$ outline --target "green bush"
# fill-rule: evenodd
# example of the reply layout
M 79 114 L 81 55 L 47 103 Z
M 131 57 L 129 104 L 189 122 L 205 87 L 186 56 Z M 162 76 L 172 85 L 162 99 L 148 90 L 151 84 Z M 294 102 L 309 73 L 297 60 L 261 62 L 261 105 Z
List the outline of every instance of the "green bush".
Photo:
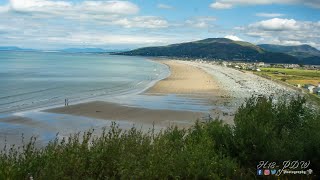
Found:
M 27 179 L 30 175 L 37 179 L 232 179 L 236 178 L 249 179 L 255 178 L 256 166 L 260 160 L 280 162 L 286 160 L 311 160 L 311 169 L 318 173 L 320 169 L 320 112 L 307 106 L 304 98 L 300 97 L 274 101 L 273 99 L 264 97 L 252 97 L 238 109 L 234 119 L 234 125 L 227 125 L 218 120 L 206 123 L 197 122 L 191 129 L 179 129 L 175 127 L 170 127 L 158 133 L 151 131 L 145 134 L 140 130 L 133 128 L 127 131 L 123 131 L 114 123 L 109 130 L 105 130 L 98 136 L 93 136 L 93 130 L 81 134 L 79 133 L 63 139 L 56 138 L 43 148 L 35 148 L 36 139 L 32 138 L 29 143 L 21 147 L 6 147 L 0 154 L 0 179 Z

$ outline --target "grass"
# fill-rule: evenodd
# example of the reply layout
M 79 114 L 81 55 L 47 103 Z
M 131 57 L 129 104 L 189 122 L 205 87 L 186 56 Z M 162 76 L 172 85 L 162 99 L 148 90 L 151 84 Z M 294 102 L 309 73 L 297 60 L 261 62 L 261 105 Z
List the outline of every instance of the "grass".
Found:
M 300 84 L 311 84 L 318 85 L 316 84 L 320 83 L 320 71 L 314 70 L 295 69 L 275 68 L 261 68 L 261 72 L 258 72 L 258 74 L 262 74 L 267 75 L 274 79 L 283 80 L 293 85 Z M 274 74 L 277 73 L 279 74 Z
M 299 160 L 310 161 L 310 167 L 316 173 L 320 173 L 320 113 L 318 109 L 313 110 L 307 107 L 304 98 L 300 97 L 280 100 L 276 102 L 270 98 L 264 97 L 252 97 L 241 106 L 235 114 L 234 125 L 227 125 L 218 120 L 206 123 L 196 123 L 191 129 L 179 129 L 175 127 L 168 128 L 159 133 L 155 133 L 152 129 L 146 134 L 134 128 L 124 132 L 114 123 L 109 130 L 104 130 L 100 136 L 93 136 L 92 130 L 81 134 L 75 134 L 62 140 L 57 138 L 42 148 L 35 148 L 36 139 L 32 138 L 30 142 L 21 147 L 6 147 L 0 153 L 0 179 L 10 180 L 15 179 L 29 179 L 32 175 L 34 179 L 141 179 L 256 179 L 256 167 L 260 160 L 274 161 L 279 165 L 286 160 Z M 316 178 L 318 174 L 312 176 L 298 175 L 282 175 L 281 179 L 294 179 Z
M 296 86 L 298 83 L 302 86 L 306 84 L 312 84 L 316 86 L 320 83 L 320 71 L 316 70 L 293 69 L 277 68 L 261 68 L 261 72 L 255 72 L 255 74 L 275 80 L 281 81 L 285 84 L 290 84 L 288 85 Z M 306 97 L 313 102 L 314 102 L 318 105 L 320 105 L 320 96 L 315 94 L 308 94 Z M 306 90 L 304 91 L 308 93 Z

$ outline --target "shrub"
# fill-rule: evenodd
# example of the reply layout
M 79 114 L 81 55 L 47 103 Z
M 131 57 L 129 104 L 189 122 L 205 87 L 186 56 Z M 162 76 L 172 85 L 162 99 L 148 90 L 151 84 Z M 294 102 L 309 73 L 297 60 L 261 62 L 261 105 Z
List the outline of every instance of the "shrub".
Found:
M 235 112 L 234 125 L 227 125 L 217 119 L 211 122 L 203 123 L 198 122 L 192 127 L 188 129 L 179 129 L 174 126 L 157 133 L 152 130 L 146 134 L 134 127 L 127 131 L 123 131 L 114 122 L 109 130 L 104 129 L 98 137 L 93 135 L 94 129 L 84 133 L 78 133 L 63 139 L 56 138 L 43 148 L 35 148 L 36 138 L 31 138 L 30 142 L 21 147 L 6 147 L 0 154 L 0 179 L 27 179 L 30 175 L 37 179 L 232 179 L 236 178 L 249 179 L 255 178 L 256 166 L 260 160 L 280 162 L 286 160 L 311 160 L 311 169 L 318 173 L 320 169 L 320 111 L 308 107 L 304 98 L 300 97 L 276 100 L 264 97 L 252 97 Z

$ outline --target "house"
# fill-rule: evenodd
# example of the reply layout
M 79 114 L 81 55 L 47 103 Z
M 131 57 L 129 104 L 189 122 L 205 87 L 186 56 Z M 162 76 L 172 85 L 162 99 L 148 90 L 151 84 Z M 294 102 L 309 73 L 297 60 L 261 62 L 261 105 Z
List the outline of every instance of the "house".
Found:
M 319 96 L 320 88 L 320 87 L 315 87 L 313 90 L 314 95 L 315 94 L 318 94 Z
M 310 92 L 308 93 L 313 93 L 315 88 L 316 88 L 314 85 L 310 84 L 306 85 L 305 84 L 305 88 Z

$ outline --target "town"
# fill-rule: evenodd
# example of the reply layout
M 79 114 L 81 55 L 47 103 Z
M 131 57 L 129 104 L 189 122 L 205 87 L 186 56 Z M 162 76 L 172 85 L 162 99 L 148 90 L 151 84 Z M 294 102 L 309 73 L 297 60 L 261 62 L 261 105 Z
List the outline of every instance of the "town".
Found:
M 276 81 L 290 86 L 300 91 L 309 93 L 315 95 L 320 98 L 320 65 L 312 65 L 290 64 L 273 64 L 261 62 L 247 62 L 235 61 L 213 60 L 196 59 L 191 61 L 193 61 L 201 63 L 216 64 L 227 67 L 231 68 L 236 69 L 243 72 L 250 72 L 268 79 Z

